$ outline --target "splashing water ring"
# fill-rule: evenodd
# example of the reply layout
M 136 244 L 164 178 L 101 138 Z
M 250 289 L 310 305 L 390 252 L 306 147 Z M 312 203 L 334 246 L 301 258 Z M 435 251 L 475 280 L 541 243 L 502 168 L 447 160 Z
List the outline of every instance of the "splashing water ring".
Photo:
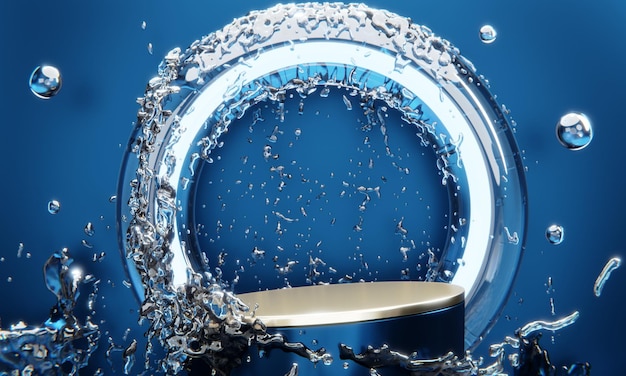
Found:
M 474 348 L 494 323 L 510 291 L 523 249 L 526 226 L 526 189 L 522 163 L 508 116 L 495 101 L 485 80 L 456 48 L 424 26 L 414 24 L 407 18 L 360 4 L 307 3 L 282 5 L 251 13 L 227 26 L 196 41 L 186 50 L 175 49 L 169 52 L 159 67 L 158 75 L 149 82 L 144 97 L 139 99 L 138 121 L 123 162 L 118 195 L 118 233 L 129 276 L 141 300 L 150 294 L 167 294 L 186 283 L 191 272 L 208 274 L 208 259 L 215 260 L 218 250 L 199 249 L 191 211 L 195 199 L 193 185 L 199 166 L 210 170 L 216 150 L 223 146 L 222 136 L 250 109 L 262 103 L 280 104 L 287 92 L 295 90 L 303 99 L 316 90 L 326 88 L 349 89 L 362 104 L 377 100 L 400 113 L 405 126 L 413 127 L 416 143 L 435 152 L 438 174 L 448 191 L 449 207 L 446 243 L 437 262 L 431 263 L 426 279 L 459 285 L 465 289 L 465 348 Z

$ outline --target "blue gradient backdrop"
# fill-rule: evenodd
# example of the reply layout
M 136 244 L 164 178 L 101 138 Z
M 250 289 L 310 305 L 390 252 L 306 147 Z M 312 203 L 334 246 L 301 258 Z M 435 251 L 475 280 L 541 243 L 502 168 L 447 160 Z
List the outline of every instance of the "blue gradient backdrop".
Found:
M 110 372 L 103 355 L 108 335 L 121 346 L 142 335 L 144 328 L 137 326 L 137 305 L 130 290 L 122 285 L 125 275 L 117 248 L 115 229 L 115 205 L 108 201 L 115 192 L 123 148 L 131 132 L 137 109 L 136 102 L 164 54 L 176 45 L 182 47 L 253 9 L 269 8 L 275 2 L 234 0 L 224 1 L 28 1 L 8 0 L 0 2 L 0 69 L 2 73 L 0 159 L 1 182 L 0 249 L 0 316 L 2 328 L 21 319 L 33 325 L 44 321 L 55 298 L 45 289 L 41 266 L 53 251 L 66 246 L 86 270 L 102 280 L 97 320 L 105 320 L 101 349 L 92 361 L 94 369 L 99 366 Z M 491 82 L 492 91 L 511 111 L 518 124 L 516 136 L 528 167 L 529 221 L 527 246 L 513 293 L 502 316 L 475 355 L 487 356 L 486 345 L 500 340 L 526 322 L 539 319 L 551 320 L 549 297 L 554 297 L 557 319 L 578 309 L 582 315 L 576 324 L 557 333 L 552 344 L 550 332 L 542 340 L 555 364 L 590 361 L 593 375 L 622 374 L 623 338 L 626 334 L 625 269 L 615 270 L 600 299 L 593 295 L 593 282 L 609 257 L 626 255 L 623 238 L 626 221 L 625 172 L 622 141 L 626 140 L 624 117 L 626 49 L 626 4 L 618 1 L 557 0 L 549 1 L 369 1 L 369 6 L 386 8 L 425 25 L 457 46 Z M 561 147 L 554 136 L 554 125 L 561 115 L 573 110 L 586 113 L 593 123 L 596 137 L 588 148 L 574 153 Z M 62 71 L 64 82 L 60 94 L 47 102 L 30 94 L 27 78 L 39 64 L 53 64 Z M 566 238 L 560 246 L 550 246 L 544 237 L 545 228 L 554 221 L 565 226 Z M 490 45 L 481 44 L 477 34 L 480 26 L 490 22 L 498 31 L 498 40 Z M 50 215 L 45 208 L 50 199 L 60 200 L 62 207 L 58 215 Z M 97 233 L 87 240 L 82 228 L 91 220 Z M 546 295 L 547 277 L 552 277 L 555 293 Z M 100 262 L 90 261 L 95 251 L 108 255 Z M 18 243 L 24 243 L 24 256 L 17 258 Z M 84 238 L 95 246 L 89 250 L 80 244 Z M 126 342 L 121 338 L 126 328 L 132 328 Z M 147 53 L 148 42 L 153 44 L 154 55 Z

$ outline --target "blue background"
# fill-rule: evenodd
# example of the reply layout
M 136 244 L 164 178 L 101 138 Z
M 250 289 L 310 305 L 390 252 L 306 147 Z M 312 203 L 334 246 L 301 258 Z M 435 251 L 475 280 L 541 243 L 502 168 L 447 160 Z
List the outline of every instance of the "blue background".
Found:
M 108 335 L 121 346 L 142 335 L 132 291 L 121 284 L 125 277 L 115 238 L 115 206 L 108 198 L 115 194 L 121 159 L 138 107 L 134 99 L 140 96 L 164 54 L 175 46 L 186 47 L 194 40 L 221 27 L 250 10 L 267 8 L 275 2 L 231 0 L 218 4 L 207 1 L 94 1 L 24 2 L 15 0 L 0 2 L 0 69 L 2 73 L 0 159 L 1 182 L 0 253 L 6 260 L 0 263 L 0 315 L 2 328 L 21 319 L 33 325 L 44 321 L 54 300 L 43 284 L 42 266 L 52 252 L 65 246 L 87 271 L 102 280 L 96 321 L 105 320 L 101 349 L 92 362 L 108 371 L 103 355 Z M 621 141 L 626 140 L 626 127 L 623 122 L 626 52 L 622 45 L 626 32 L 626 6 L 617 1 L 471 1 L 387 1 L 369 1 L 368 6 L 385 8 L 423 24 L 456 45 L 490 81 L 492 92 L 509 108 L 518 124 L 516 136 L 528 167 L 529 219 L 526 249 L 513 293 L 500 319 L 475 355 L 487 356 L 486 345 L 497 342 L 530 320 L 552 320 L 578 310 L 582 313 L 576 324 L 555 334 L 553 345 L 548 332 L 543 340 L 555 365 L 589 360 L 594 375 L 619 374 L 623 339 L 626 334 L 624 291 L 626 272 L 621 268 L 613 273 L 600 299 L 594 296 L 592 287 L 596 277 L 609 258 L 624 255 L 625 173 Z M 596 134 L 589 148 L 574 152 L 562 148 L 554 136 L 554 124 L 568 111 L 583 111 L 591 120 Z M 42 63 L 58 66 L 65 80 L 59 95 L 47 101 L 36 98 L 27 87 L 31 71 Z M 560 246 L 551 246 L 544 238 L 545 227 L 555 222 L 565 226 L 566 238 Z M 480 42 L 477 29 L 489 22 L 499 31 L 497 41 L 489 46 Z M 45 207 L 51 198 L 61 201 L 61 212 L 49 215 Z M 88 239 L 82 228 L 91 220 L 97 233 Z M 107 256 L 100 262 L 91 262 L 93 253 L 105 251 Z M 554 297 L 557 316 L 550 315 L 549 297 Z M 554 292 L 546 294 L 548 277 L 552 277 Z M 83 238 L 94 244 L 93 250 L 80 245 Z M 22 258 L 16 257 L 19 243 L 25 244 Z M 121 338 L 127 327 L 132 329 L 126 341 Z M 147 43 L 153 43 L 153 55 L 148 53 Z

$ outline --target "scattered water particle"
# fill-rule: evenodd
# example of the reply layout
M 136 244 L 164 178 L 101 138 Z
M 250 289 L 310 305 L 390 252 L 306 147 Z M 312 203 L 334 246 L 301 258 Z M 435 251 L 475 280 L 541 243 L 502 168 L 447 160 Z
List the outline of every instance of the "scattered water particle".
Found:
M 141 29 L 144 30 L 146 29 L 147 25 L 146 21 L 142 21 L 141 25 Z
M 47 209 L 50 214 L 58 214 L 59 210 L 60 212 L 61 205 L 59 201 L 55 200 L 52 200 L 48 202 Z
M 601 272 L 598 276 L 594 284 L 594 293 L 596 297 L 600 297 L 603 289 L 611 274 L 611 272 L 615 270 L 620 267 L 621 263 L 621 258 L 614 257 L 607 262 Z
M 128 347 L 124 349 L 123 353 L 124 365 L 124 374 L 128 375 L 131 374 L 131 371 L 135 361 L 135 353 L 137 349 L 137 342 L 134 338 L 131 343 Z
M 92 257 L 92 261 L 95 262 L 102 262 L 105 257 L 106 257 L 106 253 L 103 251 L 98 254 L 99 253 L 94 253 Z
M 572 112 L 565 115 L 560 119 L 556 126 L 556 134 L 559 141 L 562 145 L 571 150 L 579 150 L 584 148 L 589 145 L 593 137 L 593 132 L 591 124 L 587 116 L 581 113 Z
M 147 48 L 147 49 L 150 55 L 151 54 L 152 56 L 153 52 L 153 47 L 152 43 L 148 43 Z
M 8 277 L 7 278 L 7 282 L 11 283 L 13 280 L 14 279 L 10 276 Z
M 347 110 L 352 110 L 352 104 L 350 100 L 344 95 L 343 96 L 343 101 L 345 105 Z
M 20 242 L 18 246 L 17 254 L 17 258 L 21 258 L 22 253 L 24 249 L 24 244 Z
M 285 375 L 286 376 L 298 376 L 298 363 L 292 363 L 292 365 L 290 369 Z
M 85 225 L 84 230 L 85 234 L 88 236 L 92 236 L 95 234 L 95 230 L 94 226 L 92 222 L 89 222 Z
M 511 233 L 509 229 L 505 225 L 504 230 L 505 231 L 507 238 L 508 242 L 515 245 L 519 243 L 519 236 L 517 232 L 515 232 Z
M 112 195 L 110 196 L 108 201 L 111 203 L 117 202 L 116 201 L 117 197 L 116 195 Z
M 49 99 L 57 94 L 61 88 L 62 80 L 60 72 L 56 67 L 47 65 L 39 66 L 31 73 L 29 83 L 30 89 L 35 96 L 42 99 Z
M 485 25 L 480 28 L 479 32 L 479 36 L 482 42 L 486 44 L 490 44 L 494 42 L 496 40 L 497 34 L 497 33 L 493 26 L 489 25 Z

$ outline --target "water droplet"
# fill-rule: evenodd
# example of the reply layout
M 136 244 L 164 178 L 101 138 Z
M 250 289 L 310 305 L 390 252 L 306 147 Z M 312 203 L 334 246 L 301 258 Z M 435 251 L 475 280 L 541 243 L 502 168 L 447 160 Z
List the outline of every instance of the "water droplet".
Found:
M 585 148 L 591 141 L 593 137 L 593 133 L 590 121 L 584 114 L 572 112 L 565 115 L 560 119 L 556 126 L 556 132 L 558 140 L 562 145 L 571 150 L 579 150 Z
M 152 43 L 148 43 L 147 47 L 149 54 L 153 55 L 151 54 L 153 54 L 153 47 Z
M 147 26 L 147 25 L 146 21 L 142 21 L 141 26 L 142 30 L 145 30 Z
M 49 99 L 57 94 L 60 90 L 62 81 L 60 72 L 56 67 L 47 65 L 39 66 L 31 73 L 29 84 L 31 91 L 38 97 L 42 99 Z
M 496 30 L 490 25 L 485 25 L 480 28 L 479 35 L 482 42 L 486 44 L 490 44 L 494 42 L 496 40 L 497 34 Z
M 554 224 L 549 226 L 546 230 L 546 237 L 549 242 L 554 245 L 557 245 L 561 244 L 564 238 L 564 229 L 563 227 L 559 225 Z
M 85 225 L 84 230 L 85 234 L 88 236 L 93 236 L 95 232 L 95 229 L 93 223 L 89 222 Z
M 48 206 L 47 206 L 49 214 L 57 214 L 60 210 L 61 205 L 59 201 L 55 200 L 52 200 L 48 202 Z
M 13 280 L 14 279 L 10 276 L 8 277 L 7 278 L 7 282 L 11 283 Z
M 117 196 L 115 195 L 111 195 L 109 198 L 109 202 L 111 203 L 115 203 L 117 198 Z

